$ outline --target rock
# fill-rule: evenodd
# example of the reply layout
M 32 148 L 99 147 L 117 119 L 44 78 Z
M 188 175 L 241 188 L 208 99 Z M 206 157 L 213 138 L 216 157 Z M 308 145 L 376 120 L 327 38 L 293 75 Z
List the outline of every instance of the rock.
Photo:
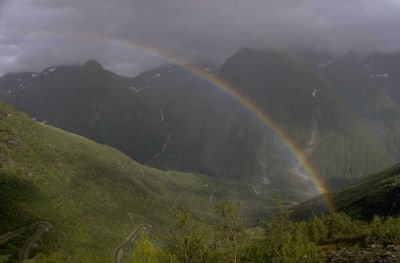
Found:
M 343 248 L 338 250 L 326 252 L 324 256 L 326 262 L 368 262 L 374 263 L 379 262 L 387 262 L 389 263 L 400 262 L 400 245 L 396 245 L 392 244 L 387 246 L 373 244 L 366 247 Z

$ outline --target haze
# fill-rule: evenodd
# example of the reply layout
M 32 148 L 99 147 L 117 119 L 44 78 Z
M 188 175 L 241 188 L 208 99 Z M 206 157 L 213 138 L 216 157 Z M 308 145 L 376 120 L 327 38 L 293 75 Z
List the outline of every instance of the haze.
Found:
M 13 71 L 38 71 L 50 65 L 82 63 L 89 59 L 96 59 L 108 69 L 131 76 L 151 67 L 167 62 L 165 59 L 137 50 L 125 48 L 98 39 L 78 37 L 93 34 L 108 38 L 118 38 L 159 49 L 195 63 L 220 63 L 240 47 L 267 48 L 313 48 L 337 54 L 351 50 L 361 53 L 377 51 L 384 52 L 398 52 L 400 48 L 400 0 L 340 0 L 332 1 L 302 0 L 161 0 L 78 0 L 0 0 L 0 75 Z

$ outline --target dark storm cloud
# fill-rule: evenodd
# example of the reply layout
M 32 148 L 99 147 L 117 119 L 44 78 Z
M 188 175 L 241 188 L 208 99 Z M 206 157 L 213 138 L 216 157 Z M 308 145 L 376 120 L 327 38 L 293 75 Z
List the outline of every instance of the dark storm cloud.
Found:
M 155 47 L 196 62 L 220 62 L 241 47 L 246 46 L 259 48 L 280 47 L 313 47 L 333 52 L 352 50 L 363 52 L 370 51 L 400 51 L 400 0 L 264 0 L 76 0 L 0 0 L 0 74 L 11 70 L 37 70 L 48 65 L 68 63 L 81 63 L 90 58 L 96 58 L 108 68 L 124 74 L 131 75 L 151 66 L 159 64 L 165 61 L 138 51 L 119 47 L 98 39 L 81 39 L 77 36 L 92 34 L 124 39 Z

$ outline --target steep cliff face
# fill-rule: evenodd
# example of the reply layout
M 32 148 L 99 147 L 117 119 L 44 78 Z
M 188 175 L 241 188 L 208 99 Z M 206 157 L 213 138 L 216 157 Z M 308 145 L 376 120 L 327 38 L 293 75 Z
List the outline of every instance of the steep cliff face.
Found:
M 319 174 L 332 187 L 342 186 L 349 180 L 361 177 L 366 174 L 377 172 L 395 163 L 399 156 L 398 139 L 399 118 L 398 89 L 400 83 L 397 72 L 400 59 L 398 55 L 375 55 L 361 58 L 352 53 L 337 58 L 321 53 L 310 51 L 262 51 L 243 49 L 228 60 L 221 68 L 221 75 L 250 97 L 287 132 L 301 148 Z

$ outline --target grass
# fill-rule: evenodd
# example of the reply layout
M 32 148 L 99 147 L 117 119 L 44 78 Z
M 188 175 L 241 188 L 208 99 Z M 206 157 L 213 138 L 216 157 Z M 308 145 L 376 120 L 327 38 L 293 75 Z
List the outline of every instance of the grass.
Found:
M 170 171 L 160 171 L 137 163 L 124 154 L 110 147 L 98 144 L 84 138 L 32 120 L 27 116 L 6 105 L 0 103 L 0 216 L 0 234 L 16 230 L 26 225 L 40 221 L 45 221 L 51 224 L 50 230 L 41 238 L 40 246 L 34 249 L 32 253 L 42 253 L 62 259 L 66 262 L 106 262 L 112 260 L 114 250 L 129 234 L 138 225 L 144 223 L 152 225 L 151 237 L 162 241 L 170 218 L 170 209 L 184 200 L 190 200 L 198 215 L 206 215 L 213 209 L 208 200 L 213 191 L 217 199 L 228 194 L 234 199 L 242 202 L 247 212 L 254 211 L 263 206 L 265 202 L 251 191 L 233 183 L 225 184 L 203 175 Z M 15 251 L 23 245 L 23 239 L 9 250 L 0 243 L 0 250 L 3 255 L 11 255 L 15 260 Z

